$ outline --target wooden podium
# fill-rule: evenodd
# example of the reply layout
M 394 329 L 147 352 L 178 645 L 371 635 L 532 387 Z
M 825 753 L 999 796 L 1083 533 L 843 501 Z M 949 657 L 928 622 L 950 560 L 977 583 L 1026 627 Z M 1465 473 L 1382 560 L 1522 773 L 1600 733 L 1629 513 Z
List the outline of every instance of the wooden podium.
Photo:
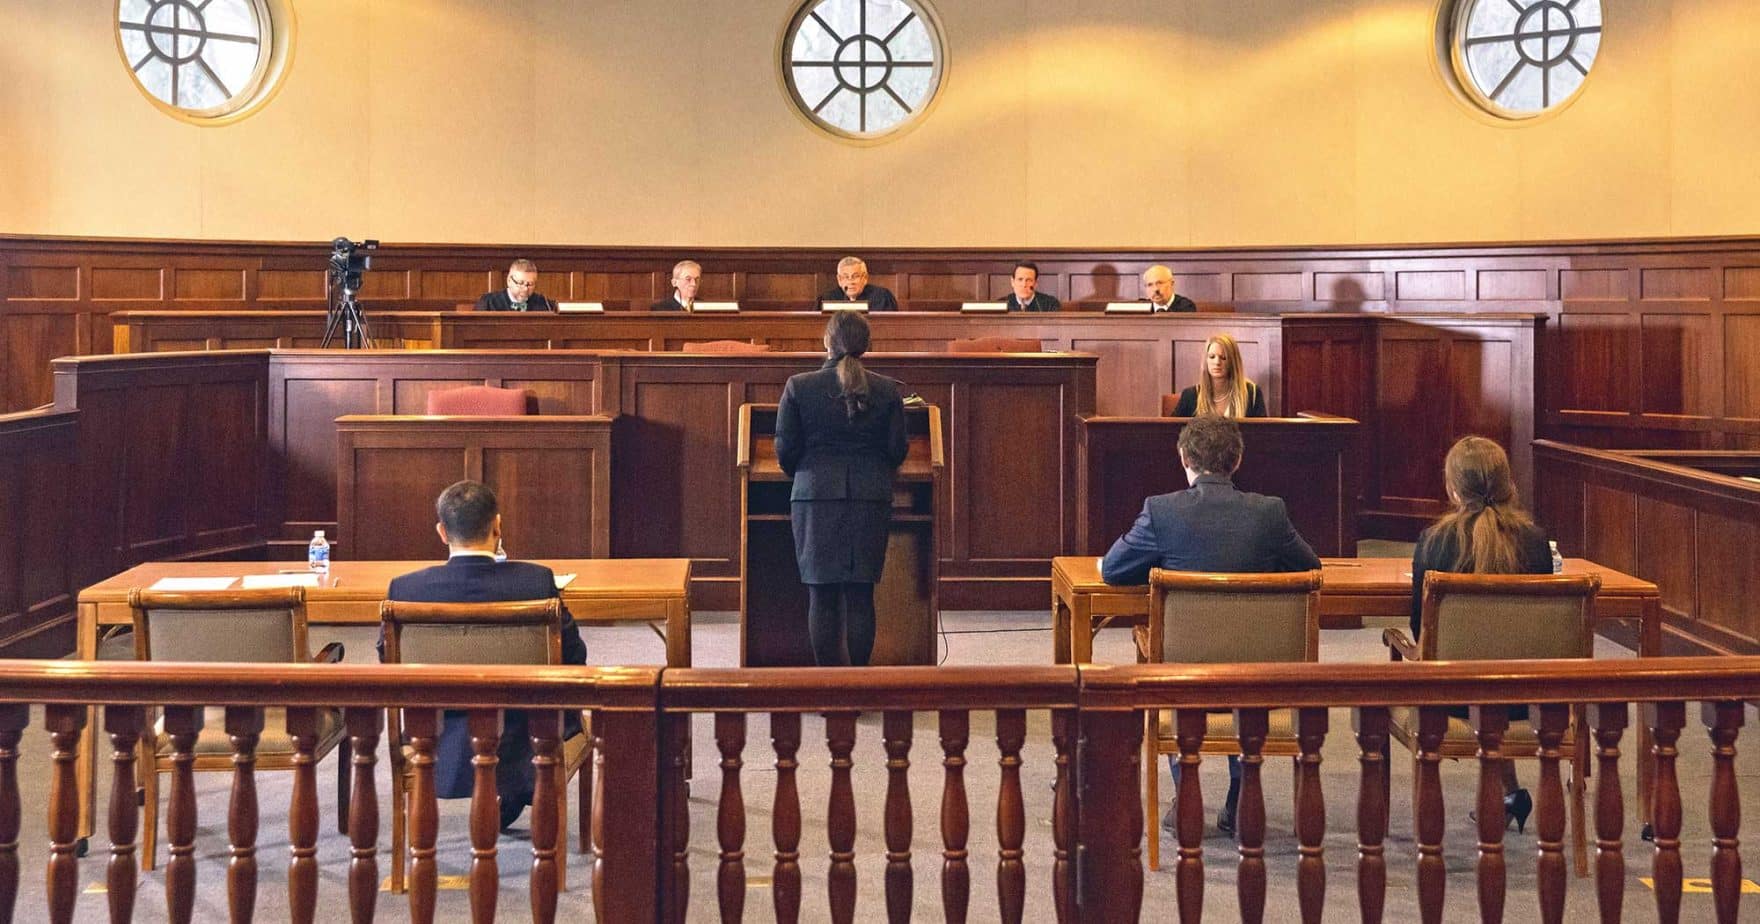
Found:
M 741 503 L 740 625 L 742 666 L 812 666 L 813 660 L 807 625 L 807 594 L 798 574 L 790 517 L 791 479 L 781 471 L 774 447 L 776 404 L 743 404 L 739 410 L 737 458 Z M 905 409 L 910 451 L 897 473 L 885 569 L 876 590 L 877 633 L 871 663 L 877 665 L 932 665 L 936 654 L 938 559 L 936 524 L 945 521 L 944 456 L 939 408 L 929 406 Z

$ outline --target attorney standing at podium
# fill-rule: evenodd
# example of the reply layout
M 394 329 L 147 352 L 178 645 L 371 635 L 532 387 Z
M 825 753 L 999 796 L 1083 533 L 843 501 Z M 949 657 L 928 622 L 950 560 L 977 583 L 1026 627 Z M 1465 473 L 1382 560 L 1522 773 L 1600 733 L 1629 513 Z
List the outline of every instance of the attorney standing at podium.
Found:
M 897 382 L 865 371 L 861 359 L 870 342 L 868 321 L 857 312 L 835 312 L 829 320 L 824 337 L 828 358 L 821 370 L 792 376 L 787 382 L 779 406 L 775 430 L 775 448 L 782 471 L 792 477 L 791 520 L 800 577 L 809 590 L 808 627 L 815 661 L 819 666 L 868 665 L 876 634 L 874 587 L 881 577 L 885 560 L 894 480 L 908 449 L 903 407 Z

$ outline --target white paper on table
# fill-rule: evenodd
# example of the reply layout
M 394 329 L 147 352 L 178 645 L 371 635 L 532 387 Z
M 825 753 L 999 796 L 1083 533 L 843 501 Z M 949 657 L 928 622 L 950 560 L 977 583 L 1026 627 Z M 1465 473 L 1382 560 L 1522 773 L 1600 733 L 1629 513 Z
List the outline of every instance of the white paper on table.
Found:
M 572 573 L 554 574 L 555 587 L 560 590 L 568 586 L 575 578 L 576 574 Z
M 287 573 L 248 575 L 244 576 L 242 586 L 246 589 L 281 588 L 286 587 L 301 587 L 316 588 L 319 583 L 319 574 L 309 573 Z
M 230 588 L 238 579 L 230 576 L 218 577 L 164 577 L 151 586 L 149 590 L 173 592 L 218 591 Z

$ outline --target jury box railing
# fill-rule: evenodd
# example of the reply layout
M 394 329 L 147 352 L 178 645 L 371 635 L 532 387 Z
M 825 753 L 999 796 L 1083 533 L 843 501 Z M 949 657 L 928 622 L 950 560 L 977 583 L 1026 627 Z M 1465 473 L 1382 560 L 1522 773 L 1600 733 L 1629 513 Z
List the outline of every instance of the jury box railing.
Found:
M 753 893 L 747 870 L 767 868 L 775 919 L 879 919 L 879 907 L 857 908 L 857 802 L 883 820 L 883 910 L 889 920 L 908 920 L 914 907 L 913 824 L 918 806 L 938 815 L 940 919 L 965 920 L 975 883 L 993 878 L 1001 918 L 1075 921 L 1198 920 L 1204 907 L 1203 799 L 1196 772 L 1181 776 L 1175 909 L 1145 910 L 1141 778 L 1145 710 L 1174 708 L 1183 765 L 1197 766 L 1204 711 L 1234 709 L 1244 760 L 1235 879 L 1242 919 L 1263 919 L 1267 876 L 1260 747 L 1269 709 L 1292 708 L 1300 744 L 1296 790 L 1298 909 L 1303 921 L 1320 921 L 1327 888 L 1354 880 L 1358 917 L 1382 921 L 1390 864 L 1413 864 L 1422 919 L 1441 920 L 1445 907 L 1439 739 L 1450 705 L 1530 704 L 1539 740 L 1537 898 L 1540 920 L 1561 921 L 1572 880 L 1565 857 L 1561 742 L 1578 704 L 1593 751 L 1594 880 L 1601 921 L 1620 921 L 1627 869 L 1621 741 L 1640 722 L 1654 735 L 1653 847 L 1646 847 L 1658 920 L 1680 918 L 1683 830 L 1711 841 L 1712 902 L 1719 920 L 1737 921 L 1742 888 L 1735 747 L 1747 700 L 1760 699 L 1760 657 L 1621 661 L 743 670 L 42 662 L 0 662 L 0 918 L 71 920 L 81 897 L 75 750 L 88 720 L 103 730 L 113 770 L 106 829 L 90 863 L 105 857 L 105 897 L 112 920 L 130 920 L 140 879 L 136 747 L 158 711 L 173 754 L 167 825 L 170 860 L 162 874 L 169 919 L 189 921 L 195 912 L 197 807 L 193 752 L 205 706 L 222 706 L 232 754 L 225 888 L 231 919 L 248 921 L 257 902 L 259 813 L 254 757 L 266 707 L 284 707 L 295 750 L 285 858 L 289 916 L 307 922 L 318 916 L 320 864 L 345 867 L 351 919 L 369 921 L 383 901 L 378 844 L 382 801 L 376 769 L 387 707 L 403 708 L 412 755 L 409 918 L 435 917 L 434 714 L 439 707 L 528 707 L 536 770 L 529 894 L 531 918 L 552 921 L 557 911 L 559 709 L 587 709 L 593 736 L 591 901 L 599 921 L 740 920 Z M 495 722 L 474 722 L 469 915 L 493 920 L 500 859 L 494 827 Z M 353 774 L 347 839 L 320 843 L 315 751 L 320 709 L 341 709 Z M 1390 707 L 1417 706 L 1412 856 L 1389 855 L 1387 777 Z M 46 745 L 49 771 L 45 895 L 21 896 L 20 839 L 27 813 L 18 789 L 21 753 Z M 1028 842 L 1021 769 L 1030 711 L 1048 711 L 1054 781 L 1049 844 Z M 829 759 L 823 848 L 803 847 L 800 750 L 805 716 L 822 717 Z M 1325 793 L 1319 773 L 1330 708 L 1349 707 L 1358 760 L 1356 793 Z M 1500 807 L 1499 754 L 1506 710 L 1474 710 L 1481 768 L 1476 792 L 1449 794 L 1459 804 Z M 1478 826 L 1476 893 L 1483 920 L 1501 919 L 1506 896 L 1502 824 Z M 712 840 L 690 830 L 686 774 L 695 774 L 698 795 L 714 794 L 714 897 L 692 895 L 691 848 Z M 1675 760 L 1690 717 L 1708 731 L 1712 776 L 1703 802 L 1682 800 Z M 859 712 L 878 712 L 887 784 L 859 797 L 852 780 Z M 746 762 L 774 770 L 770 836 L 762 846 L 748 842 Z M 1323 844 L 1327 795 L 1355 801 L 1357 850 L 1329 867 Z M 690 767 L 690 718 L 710 712 L 719 765 Z M 973 712 L 994 728 L 995 770 L 971 760 Z M 910 774 L 916 722 L 933 721 L 941 747 Z M 966 778 L 975 772 L 996 773 L 996 805 L 970 806 Z M 974 816 L 996 825 L 994 860 L 968 850 Z M 825 892 L 803 912 L 803 864 L 825 869 Z M 748 755 L 747 717 L 767 713 L 770 745 Z M 1045 882 L 1027 882 L 1027 851 L 1052 859 Z M 37 703 L 46 736 L 26 735 Z

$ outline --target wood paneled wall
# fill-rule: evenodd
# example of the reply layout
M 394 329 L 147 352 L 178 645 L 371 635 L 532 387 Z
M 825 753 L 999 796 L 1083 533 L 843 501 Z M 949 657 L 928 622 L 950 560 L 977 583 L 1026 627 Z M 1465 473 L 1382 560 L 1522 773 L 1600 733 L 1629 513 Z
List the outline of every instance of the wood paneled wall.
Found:
M 79 412 L 33 412 L 0 416 L 0 523 L 7 524 L 0 532 L 0 650 L 13 657 L 58 657 L 71 649 L 74 594 L 79 586 L 73 576 L 72 535 L 79 522 L 69 511 L 75 483 L 66 475 L 75 469 Z

